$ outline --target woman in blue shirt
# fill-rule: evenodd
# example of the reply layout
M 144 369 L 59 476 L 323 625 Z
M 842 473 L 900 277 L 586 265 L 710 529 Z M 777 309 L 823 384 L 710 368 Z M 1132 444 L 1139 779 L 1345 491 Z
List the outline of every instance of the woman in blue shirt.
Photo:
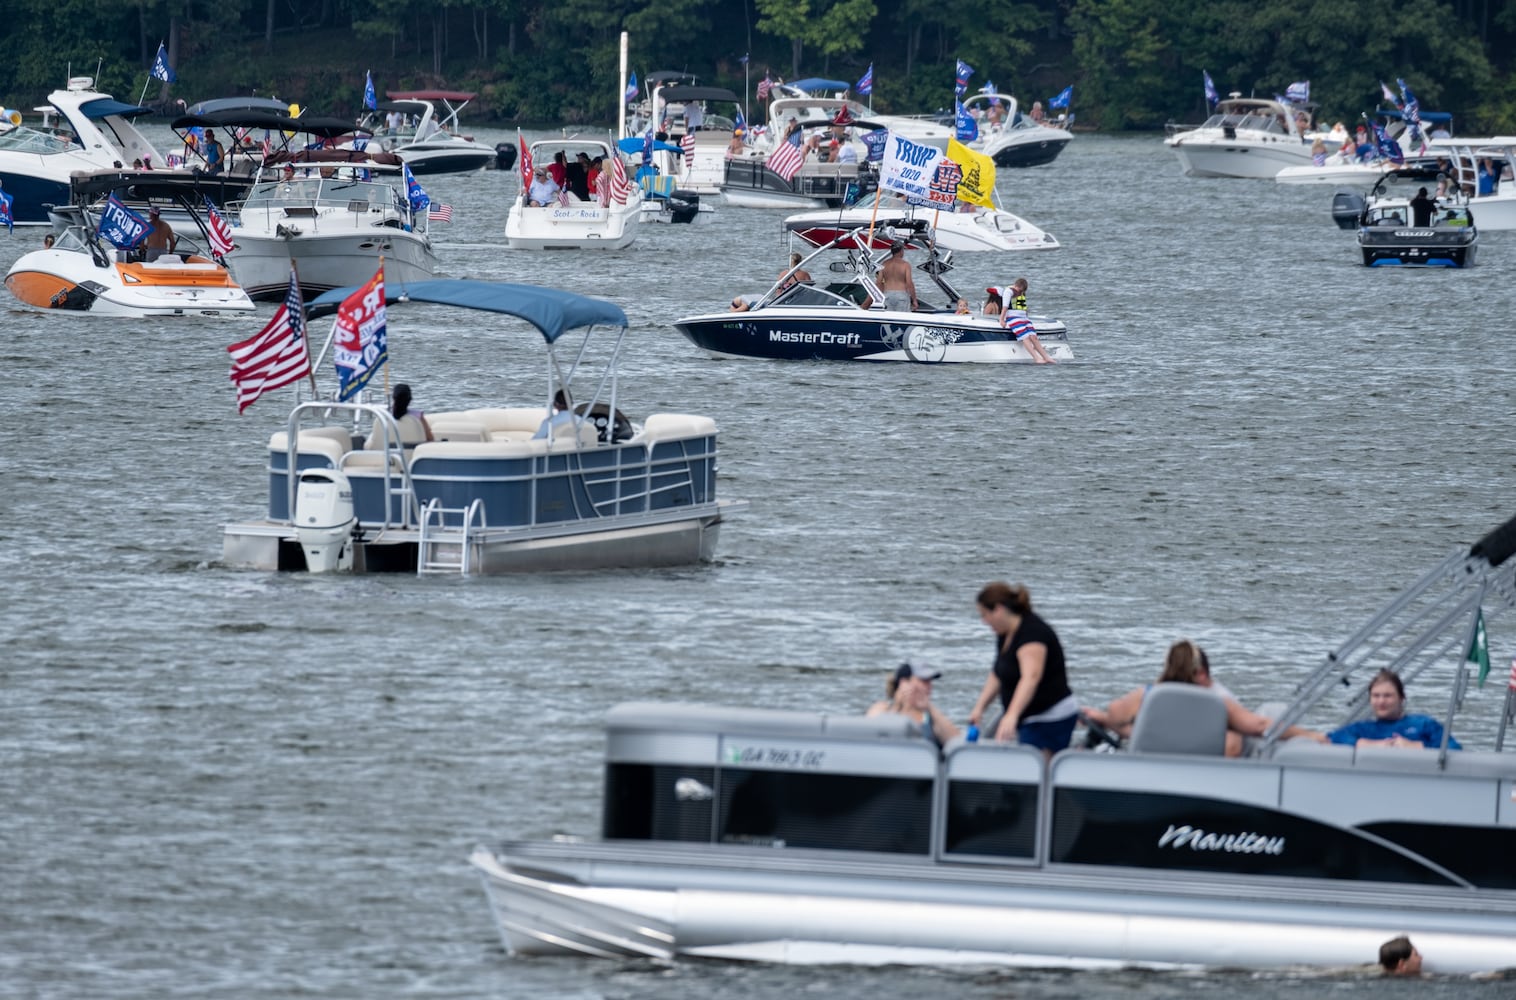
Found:
M 1405 695 L 1402 679 L 1395 672 L 1385 669 L 1375 675 L 1370 685 L 1370 707 L 1374 718 L 1358 721 L 1328 733 L 1328 739 L 1333 743 L 1359 746 L 1372 745 L 1440 749 L 1444 735 L 1442 724 L 1430 716 L 1404 713 Z M 1455 739 L 1448 737 L 1448 749 L 1458 750 L 1462 747 Z

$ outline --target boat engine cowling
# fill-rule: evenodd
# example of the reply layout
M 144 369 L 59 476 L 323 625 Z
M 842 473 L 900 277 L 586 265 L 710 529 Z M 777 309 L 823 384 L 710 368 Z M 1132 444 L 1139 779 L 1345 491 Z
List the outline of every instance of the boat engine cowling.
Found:
M 1332 217 L 1339 228 L 1345 230 L 1353 230 L 1358 228 L 1362 212 L 1364 208 L 1364 198 L 1355 192 L 1339 191 L 1334 195 L 1332 205 Z
M 309 571 L 315 573 L 351 570 L 353 561 L 353 528 L 356 523 L 351 482 L 343 473 L 329 469 L 308 469 L 301 472 L 298 481 L 294 518 L 295 531 Z
M 513 169 L 517 158 L 518 152 L 515 143 L 503 142 L 495 145 L 496 168 L 503 171 Z

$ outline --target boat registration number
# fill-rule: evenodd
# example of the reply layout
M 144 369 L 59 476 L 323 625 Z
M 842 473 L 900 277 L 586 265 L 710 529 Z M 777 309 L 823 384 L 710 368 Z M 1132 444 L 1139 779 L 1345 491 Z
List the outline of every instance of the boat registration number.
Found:
M 740 746 L 730 745 L 725 748 L 724 764 L 735 765 L 763 766 L 776 768 L 811 769 L 821 768 L 824 764 L 826 753 L 822 750 L 770 745 L 752 745 Z

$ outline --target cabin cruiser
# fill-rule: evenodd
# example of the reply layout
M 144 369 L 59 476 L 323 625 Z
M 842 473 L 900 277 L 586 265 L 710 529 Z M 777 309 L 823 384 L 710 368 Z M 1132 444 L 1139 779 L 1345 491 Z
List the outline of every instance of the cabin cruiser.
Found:
M 1376 117 L 1383 119 L 1382 125 L 1388 137 L 1407 147 L 1402 162 L 1395 161 L 1380 151 L 1376 143 L 1365 143 L 1363 147 L 1344 144 L 1345 136 L 1335 138 L 1330 134 L 1318 133 L 1328 151 L 1321 163 L 1312 162 L 1283 168 L 1274 176 L 1277 183 L 1293 185 L 1324 184 L 1372 184 L 1384 171 L 1402 166 L 1409 167 L 1435 162 L 1438 156 L 1430 152 L 1422 152 L 1420 144 L 1412 149 L 1406 136 L 1408 124 L 1402 111 L 1381 109 L 1375 112 Z M 1420 116 L 1424 128 L 1440 127 L 1446 130 L 1451 128 L 1453 115 L 1443 112 L 1423 111 Z M 1422 139 L 1429 149 L 1430 137 Z
M 360 123 L 360 128 L 373 134 L 371 140 L 381 151 L 396 153 L 415 175 L 482 170 L 496 160 L 496 150 L 461 132 L 458 115 L 477 93 L 437 90 L 387 91 L 387 100 L 368 112 Z M 393 130 L 389 125 L 391 115 L 398 115 L 402 124 Z
M 39 129 L 21 124 L 0 133 L 0 188 L 13 198 L 12 212 L 15 225 L 50 225 L 48 207 L 62 207 L 71 204 L 70 179 L 73 172 L 118 169 L 139 159 L 165 166 L 165 160 L 134 123 L 134 119 L 151 113 L 150 109 L 117 101 L 111 95 L 94 90 L 91 77 L 70 77 L 66 88 L 49 94 L 48 105 L 63 122 L 57 129 Z
M 858 120 L 866 128 L 881 128 L 921 145 L 928 145 L 945 151 L 948 140 L 953 137 L 954 129 L 928 116 L 892 115 L 877 112 L 856 99 L 847 98 L 848 85 L 842 81 L 832 81 L 816 78 L 805 78 L 792 83 L 776 84 L 771 87 L 767 134 L 777 139 L 782 136 L 789 117 L 794 116 L 803 124 L 824 118 L 835 119 L 839 112 L 838 104 L 846 107 L 848 117 Z
M 522 161 L 523 181 L 508 214 L 505 232 L 508 244 L 512 249 L 549 250 L 572 249 L 623 250 L 635 242 L 642 213 L 641 190 L 628 178 L 629 193 L 623 202 L 612 196 L 605 205 L 593 196 L 585 201 L 566 190 L 554 204 L 538 206 L 529 203 L 531 168 L 548 166 L 560 152 L 570 164 L 583 152 L 591 161 L 598 159 L 602 162 L 602 183 L 609 184 L 616 163 L 621 162 L 616 151 L 604 140 L 576 137 L 565 139 L 539 140 L 530 146 L 530 155 Z
M 255 299 L 281 299 L 294 265 L 303 294 L 312 295 L 367 280 L 383 257 L 387 273 L 397 282 L 416 282 L 435 274 L 437 258 L 428 233 L 428 211 L 413 204 L 407 194 L 402 160 L 392 153 L 334 148 L 290 148 L 274 151 L 264 160 L 246 200 L 236 207 L 232 230 L 236 248 L 227 258 L 234 274 Z M 352 127 L 337 119 L 281 119 L 284 128 L 328 139 Z
M 875 231 L 870 249 L 887 249 L 894 240 L 915 231 L 919 219 L 929 224 L 931 237 L 940 251 L 981 252 L 1058 249 L 1060 245 L 1055 237 L 1015 214 L 1003 210 L 959 203 L 957 211 L 935 211 L 910 207 L 902 197 L 876 191 L 877 212 L 873 203 L 841 209 L 827 209 L 794 214 L 784 219 L 784 229 L 812 246 L 823 246 L 845 233 L 869 228 L 872 221 Z
M 1037 122 L 1020 110 L 1015 97 L 981 92 L 963 101 L 964 108 L 978 120 L 979 137 L 968 146 L 991 157 L 997 167 L 1026 167 L 1046 164 L 1054 161 L 1074 137 L 1062 124 L 1055 122 Z M 993 122 L 991 108 L 998 108 L 993 114 L 1001 119 Z
M 1449 177 L 1449 186 L 1458 190 L 1466 198 L 1480 228 L 1487 231 L 1516 230 L 1516 136 L 1496 136 L 1481 138 L 1442 138 L 1428 140 L 1430 154 L 1445 156 L 1454 168 Z
M 729 89 L 655 82 L 652 87 L 649 122 L 633 124 L 657 128 L 655 135 L 657 143 L 653 164 L 664 177 L 677 177 L 679 190 L 685 192 L 684 199 L 699 202 L 702 195 L 711 203 L 719 198 L 724 176 L 728 145 L 737 127 L 734 119 L 712 111 L 708 105 L 740 107 L 741 98 Z M 701 108 L 697 126 L 690 131 L 685 109 L 692 104 Z M 643 132 L 632 130 L 619 144 L 625 152 L 627 142 L 643 142 Z
M 229 316 L 250 313 L 255 307 L 248 295 L 232 278 L 224 262 L 209 249 L 211 242 L 197 204 L 202 196 L 191 177 L 166 171 L 106 171 L 76 174 L 72 181 L 72 204 L 52 209 L 53 243 L 20 255 L 5 277 L 6 287 L 19 301 L 38 308 L 116 317 L 175 316 Z M 179 222 L 170 224 L 177 241 L 172 252 L 154 253 L 141 247 L 142 234 L 151 223 L 150 210 L 173 205 Z M 114 197 L 117 204 L 152 205 L 147 213 L 119 215 L 136 233 L 120 232 L 119 244 L 108 239 L 118 215 L 102 214 L 101 201 Z
M 1213 114 L 1200 126 L 1169 126 L 1165 144 L 1177 155 L 1185 175 L 1198 177 L 1274 178 L 1283 167 L 1312 164 L 1312 144 L 1311 117 L 1314 106 L 1257 98 L 1243 98 L 1235 94 L 1218 102 Z
M 649 149 L 646 136 L 625 138 L 618 141 L 617 150 L 628 157 L 647 157 L 648 161 L 636 169 L 635 182 L 642 195 L 640 222 L 644 223 L 685 224 L 707 224 L 714 218 L 715 208 L 714 201 L 719 198 L 719 191 L 712 195 L 682 186 L 688 175 L 681 147 L 655 139 Z
M 877 178 L 868 161 L 867 146 L 857 137 L 863 132 L 885 127 L 874 121 L 855 118 L 849 102 L 839 98 L 782 98 L 771 101 L 770 127 L 741 153 L 726 157 L 721 190 L 726 203 L 741 207 L 805 209 L 840 208 L 859 202 L 876 188 Z M 785 132 L 792 117 L 808 141 L 818 135 L 828 151 L 832 140 L 839 142 L 831 159 L 805 152 L 801 167 L 788 178 L 770 166 L 770 157 L 785 139 Z M 842 157 L 842 144 L 846 144 L 851 155 Z
M 628 321 L 613 303 L 536 286 L 440 279 L 409 283 L 386 281 L 382 294 L 387 303 L 422 302 L 513 317 L 535 329 L 509 323 L 492 354 L 468 363 L 488 365 L 509 380 L 504 404 L 427 413 L 432 440 L 408 440 L 383 401 L 300 400 L 304 381 L 295 382 L 296 404 L 266 445 L 268 496 L 265 516 L 225 527 L 224 562 L 231 566 L 276 570 L 482 574 L 676 565 L 711 560 L 723 520 L 745 504 L 717 498 L 717 427 L 712 418 L 693 414 L 653 413 L 639 421 L 628 418 L 616 371 Z M 524 374 L 531 366 L 514 360 L 535 341 L 546 348 L 546 383 Z M 312 319 L 335 309 L 358 289 L 329 291 L 309 305 Z M 560 394 L 571 405 L 555 414 L 550 405 Z
M 917 268 L 918 310 L 889 309 L 876 280 L 888 250 L 873 251 L 867 226 L 837 235 L 787 271 L 761 296 L 739 298 L 743 308 L 681 318 L 673 325 L 693 343 L 715 357 L 814 360 L 1010 363 L 1034 363 L 1035 357 L 994 317 L 977 315 L 977 294 L 966 315 L 954 311 L 961 296 L 946 280 L 951 254 L 939 254 L 922 219 L 909 226 L 897 222 L 896 241 L 926 258 Z M 1045 351 L 1057 362 L 1073 359 L 1064 323 L 1032 315 L 1030 321 Z M 823 275 L 810 283 L 794 278 L 797 271 Z M 942 297 L 942 304 L 928 306 L 925 300 L 930 293 Z
M 567 836 L 478 847 L 472 853 L 499 934 L 511 956 L 561 955 L 670 961 L 685 957 L 801 964 L 991 965 L 1102 968 L 1342 969 L 1370 964 L 1383 941 L 1407 933 L 1436 974 L 1460 975 L 1516 968 L 1516 818 L 1513 813 L 1516 755 L 1502 747 L 1516 692 L 1476 700 L 1491 718 L 1461 726 L 1473 668 L 1463 654 L 1486 617 L 1513 606 L 1516 520 L 1451 553 L 1306 675 L 1247 757 L 1226 758 L 1224 702 L 1194 684 L 1157 684 L 1148 692 L 1129 742 L 1110 753 L 1070 747 L 1046 761 L 1035 747 L 955 739 L 940 750 L 906 717 L 660 703 L 621 704 L 607 712 L 600 840 Z M 1393 669 L 1415 691 L 1443 690 L 1448 733 L 1457 727 L 1463 750 L 1279 741 L 1278 736 L 1316 711 L 1350 721 L 1366 712 L 1368 679 L 1381 668 Z M 1482 726 L 1494 749 L 1470 749 L 1471 734 Z

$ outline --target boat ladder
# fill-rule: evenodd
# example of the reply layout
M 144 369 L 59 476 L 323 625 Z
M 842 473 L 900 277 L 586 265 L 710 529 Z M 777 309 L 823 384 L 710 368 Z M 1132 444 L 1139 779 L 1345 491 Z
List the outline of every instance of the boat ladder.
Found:
M 477 534 L 484 526 L 484 510 L 482 500 L 476 499 L 466 508 L 444 508 L 434 497 L 425 505 L 420 518 L 420 537 L 417 555 L 417 575 L 455 572 L 465 575 L 470 573 L 475 548 L 478 544 Z

